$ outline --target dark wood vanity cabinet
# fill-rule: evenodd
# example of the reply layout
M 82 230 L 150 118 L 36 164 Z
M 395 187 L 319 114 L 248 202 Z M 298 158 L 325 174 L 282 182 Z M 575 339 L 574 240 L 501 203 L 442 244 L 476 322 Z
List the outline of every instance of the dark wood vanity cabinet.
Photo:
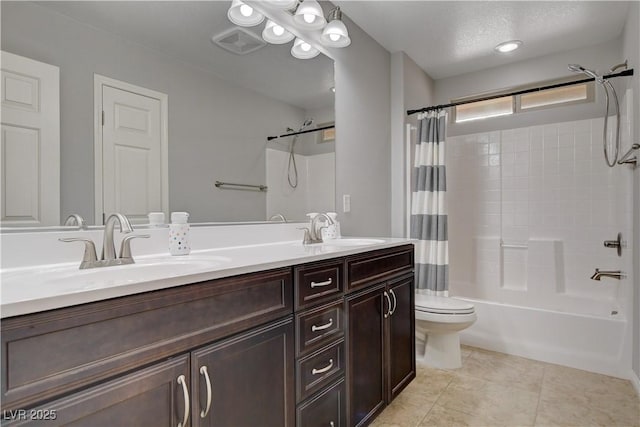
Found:
M 191 368 L 193 385 L 192 426 L 255 426 L 274 427 L 291 426 L 295 425 L 294 374 L 293 357 L 294 353 L 293 336 L 293 322 L 289 319 L 264 328 L 196 350 L 191 354 Z
M 379 268 L 371 277 L 372 284 L 366 285 L 361 284 L 366 280 L 365 274 L 359 276 L 360 283 L 354 292 L 347 297 L 346 304 L 348 329 L 347 334 L 347 372 L 348 422 L 350 426 L 367 426 L 415 377 L 415 342 L 414 335 L 415 317 L 413 261 L 413 247 L 402 252 L 380 253 L 379 257 L 392 263 L 388 270 L 394 272 L 388 279 L 380 281 L 384 275 Z M 376 258 L 369 259 L 358 257 L 351 262 L 362 265 Z M 398 267 L 402 264 L 406 265 L 404 269 Z
M 413 245 L 406 245 L 362 254 L 204 282 L 48 311 L 3 319 L 1 324 L 2 356 L 2 425 L 154 426 L 343 427 L 368 424 L 415 376 L 413 285 Z

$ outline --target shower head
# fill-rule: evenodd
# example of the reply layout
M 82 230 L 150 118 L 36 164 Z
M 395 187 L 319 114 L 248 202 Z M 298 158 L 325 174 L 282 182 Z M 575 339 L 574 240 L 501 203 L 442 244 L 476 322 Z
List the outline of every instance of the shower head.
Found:
M 568 69 L 573 72 L 577 72 L 585 74 L 595 79 L 600 82 L 601 82 L 602 78 L 595 73 L 594 71 L 587 69 L 582 66 L 578 64 L 568 64 Z
M 302 125 L 301 128 L 302 129 L 312 125 L 313 123 L 313 119 L 306 119 Z

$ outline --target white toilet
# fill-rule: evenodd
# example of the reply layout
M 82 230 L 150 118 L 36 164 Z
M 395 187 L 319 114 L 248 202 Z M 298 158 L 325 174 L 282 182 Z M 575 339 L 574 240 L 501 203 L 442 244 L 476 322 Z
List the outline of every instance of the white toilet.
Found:
M 433 367 L 445 369 L 452 369 L 461 367 L 461 360 L 459 331 L 463 330 L 472 325 L 477 319 L 473 304 L 454 298 L 433 295 L 415 294 L 415 309 L 416 333 L 417 337 L 423 336 L 425 340 L 424 351 L 424 359 L 427 364 Z

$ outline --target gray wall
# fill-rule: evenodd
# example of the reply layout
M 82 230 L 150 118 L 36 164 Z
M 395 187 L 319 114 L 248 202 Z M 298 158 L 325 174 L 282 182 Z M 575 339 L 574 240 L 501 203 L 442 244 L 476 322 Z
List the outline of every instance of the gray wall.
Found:
M 341 230 L 344 235 L 361 236 L 390 236 L 390 164 L 389 160 L 390 142 L 390 54 L 366 33 L 345 16 L 345 23 L 348 28 L 352 43 L 347 49 L 333 49 L 331 53 L 335 63 L 335 108 L 337 132 L 336 155 L 336 207 L 341 223 Z M 342 198 L 344 194 L 351 194 L 351 213 L 343 213 Z
M 266 213 L 265 193 L 217 190 L 212 186 L 215 180 L 259 184 L 265 181 L 265 150 L 266 136 L 280 134 L 287 126 L 298 127 L 306 117 L 304 111 L 249 90 L 232 86 L 210 73 L 155 51 L 127 41 L 104 31 L 82 24 L 42 7 L 28 3 L 2 2 L 2 49 L 40 61 L 59 66 L 61 78 L 61 218 L 74 211 L 92 222 L 94 215 L 93 78 L 95 73 L 165 93 L 169 96 L 169 175 L 170 210 L 191 212 L 190 221 L 263 220 Z
M 406 197 L 407 193 L 406 182 L 406 155 L 412 156 L 412 151 L 406 154 L 406 122 L 415 127 L 417 123 L 417 115 L 407 116 L 405 112 L 409 109 L 415 109 L 427 105 L 431 105 L 434 101 L 434 81 L 408 56 L 403 52 L 395 52 L 391 58 L 391 131 L 392 135 L 391 158 L 391 183 L 392 187 L 391 196 L 391 236 L 396 237 L 406 237 Z
M 635 68 L 635 76 L 626 80 L 626 87 L 633 90 L 634 133 L 633 142 L 640 143 L 640 26 L 640 3 L 634 2 L 630 8 L 623 35 L 623 45 L 622 50 L 624 57 L 628 59 L 630 67 Z M 633 276 L 634 280 L 632 329 L 633 337 L 632 360 L 632 367 L 637 377 L 640 378 L 640 168 L 637 167 L 634 172 L 634 203 L 633 228 L 634 232 L 633 243 L 633 261 L 634 267 Z M 640 153 L 635 154 L 640 158 Z
M 621 38 L 594 46 L 567 51 L 513 63 L 473 73 L 464 74 L 436 81 L 436 104 L 447 103 L 457 98 L 519 86 L 536 82 L 564 77 L 573 74 L 566 68 L 569 63 L 577 63 L 601 73 L 606 72 L 610 67 L 624 60 L 621 50 Z M 547 123 L 554 123 L 599 117 L 603 115 L 603 91 L 596 87 L 596 103 L 581 104 L 530 112 L 508 116 L 449 125 L 447 132 L 449 136 L 486 132 L 494 130 L 516 128 Z M 616 85 L 624 83 L 617 81 Z

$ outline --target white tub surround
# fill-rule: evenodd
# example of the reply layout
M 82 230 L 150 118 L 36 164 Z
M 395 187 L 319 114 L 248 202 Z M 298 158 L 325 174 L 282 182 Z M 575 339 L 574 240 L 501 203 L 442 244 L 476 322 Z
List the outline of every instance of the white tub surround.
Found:
M 84 248 L 82 244 L 58 242 L 59 237 L 90 237 L 100 248 L 102 231 L 86 231 L 31 233 L 11 233 L 2 235 L 2 267 L 0 271 L 2 298 L 0 309 L 3 318 L 150 291 L 191 283 L 287 266 L 406 244 L 406 239 L 357 239 L 327 240 L 324 244 L 302 245 L 302 231 L 296 229 L 304 224 L 297 224 L 191 227 L 192 250 L 190 255 L 173 257 L 168 254 L 168 228 L 136 230 L 134 234 L 150 234 L 152 238 L 135 240 L 131 245 L 136 265 L 109 267 L 84 270 L 78 269 Z M 116 248 L 123 236 L 116 231 Z

